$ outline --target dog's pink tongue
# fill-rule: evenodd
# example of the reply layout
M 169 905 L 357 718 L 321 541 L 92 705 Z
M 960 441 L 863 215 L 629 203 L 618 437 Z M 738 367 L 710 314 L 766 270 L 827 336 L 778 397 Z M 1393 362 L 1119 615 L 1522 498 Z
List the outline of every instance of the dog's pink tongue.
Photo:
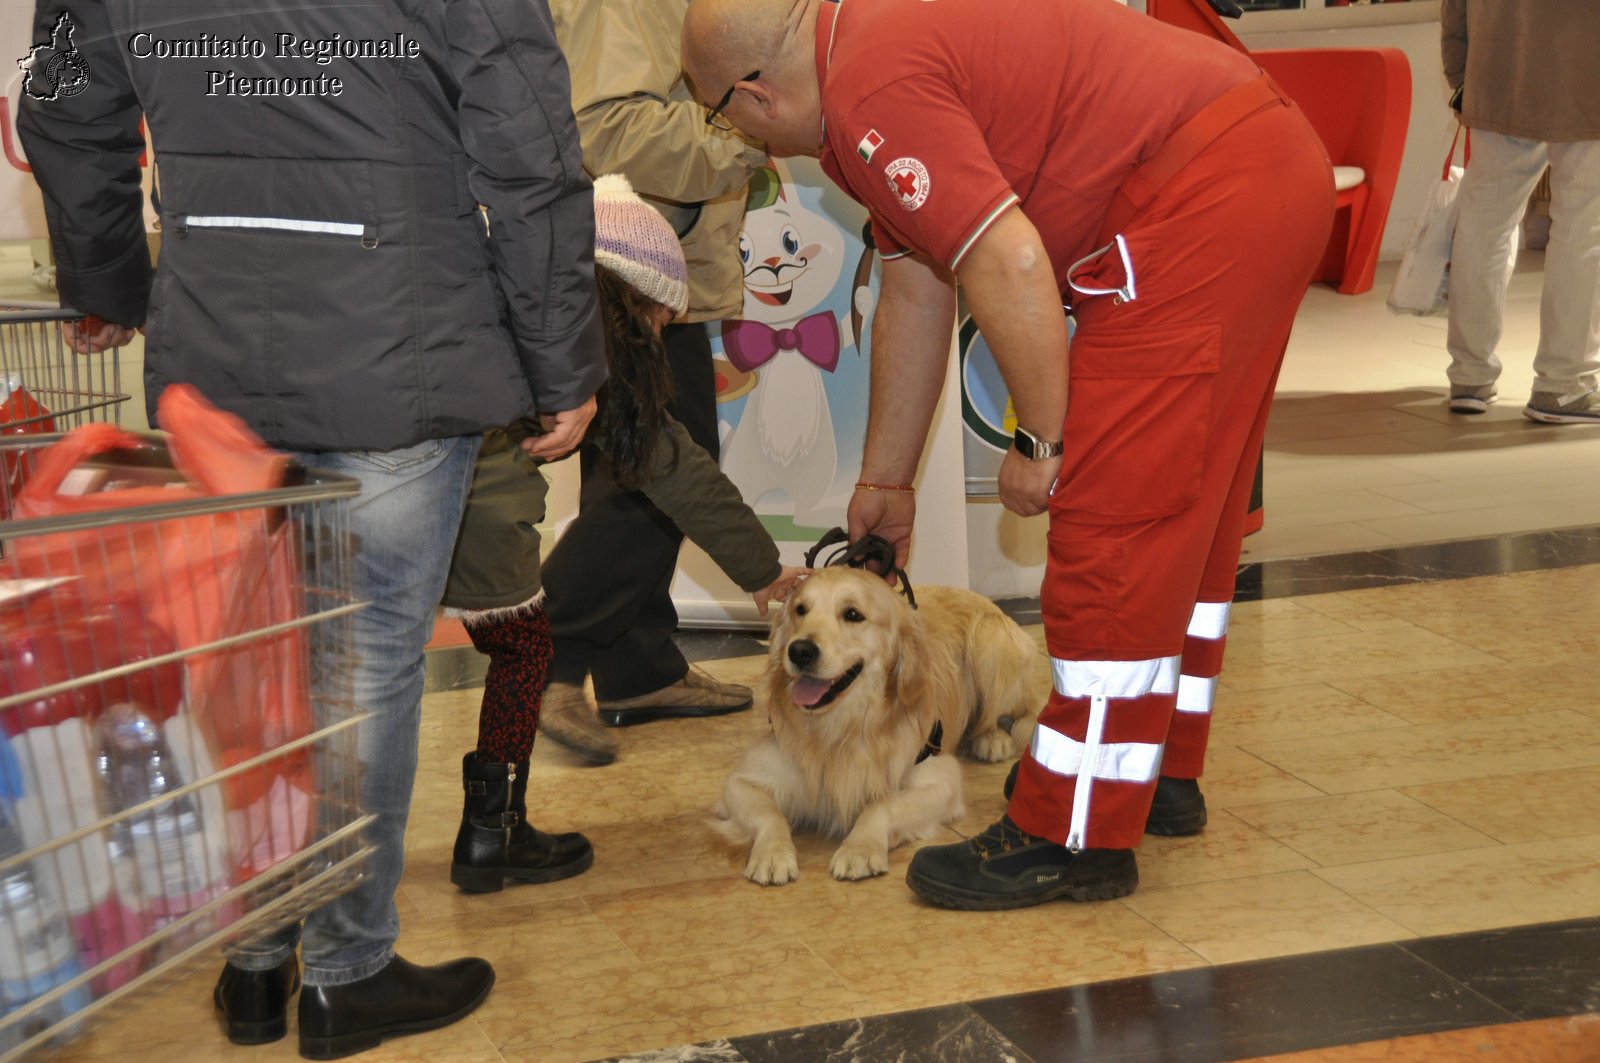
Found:
M 795 703 L 801 706 L 812 706 L 822 699 L 831 687 L 831 682 L 806 675 L 793 681 L 790 688 L 791 696 Z

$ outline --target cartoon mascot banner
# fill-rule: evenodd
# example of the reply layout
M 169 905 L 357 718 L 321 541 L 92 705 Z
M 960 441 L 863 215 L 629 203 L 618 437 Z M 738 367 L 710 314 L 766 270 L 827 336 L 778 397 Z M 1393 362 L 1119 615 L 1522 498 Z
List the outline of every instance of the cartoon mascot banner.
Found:
M 870 329 L 881 271 L 866 241 L 866 212 L 832 184 L 811 159 L 775 161 L 752 179 L 739 249 L 745 275 L 744 317 L 713 328 L 723 468 L 778 542 L 784 563 L 803 564 L 803 554 L 826 530 L 846 524 L 846 508 L 859 475 L 866 424 L 870 367 Z M 959 393 L 955 390 L 956 358 L 951 354 L 945 392 L 918 482 L 918 520 L 908 572 L 914 581 L 966 585 L 967 567 Z M 752 603 L 693 544 L 686 544 L 672 591 L 685 626 L 725 626 L 729 621 L 754 622 Z

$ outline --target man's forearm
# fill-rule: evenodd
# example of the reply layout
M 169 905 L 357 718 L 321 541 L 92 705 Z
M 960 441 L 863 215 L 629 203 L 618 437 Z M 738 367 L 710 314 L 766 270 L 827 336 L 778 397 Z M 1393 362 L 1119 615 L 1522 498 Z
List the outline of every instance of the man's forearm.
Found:
M 955 296 L 946 274 L 926 260 L 907 257 L 884 262 L 882 287 L 872 329 L 871 396 L 862 477 L 866 482 L 902 484 L 913 481 L 943 387 L 954 321 Z

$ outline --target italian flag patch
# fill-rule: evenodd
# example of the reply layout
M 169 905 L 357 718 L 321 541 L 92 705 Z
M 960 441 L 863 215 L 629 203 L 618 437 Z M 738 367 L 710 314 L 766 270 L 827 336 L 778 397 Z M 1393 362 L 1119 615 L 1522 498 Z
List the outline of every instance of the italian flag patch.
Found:
M 883 137 L 874 129 L 870 129 L 858 145 L 857 151 L 864 161 L 870 162 L 874 152 L 883 142 Z

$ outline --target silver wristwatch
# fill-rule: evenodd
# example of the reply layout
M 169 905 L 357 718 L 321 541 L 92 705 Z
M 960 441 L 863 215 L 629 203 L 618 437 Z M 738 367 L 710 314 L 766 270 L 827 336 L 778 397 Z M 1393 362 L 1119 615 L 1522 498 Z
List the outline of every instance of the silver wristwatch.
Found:
M 1034 461 L 1061 456 L 1064 451 L 1064 441 L 1045 441 L 1019 426 L 1014 432 L 1013 445 L 1024 459 Z

